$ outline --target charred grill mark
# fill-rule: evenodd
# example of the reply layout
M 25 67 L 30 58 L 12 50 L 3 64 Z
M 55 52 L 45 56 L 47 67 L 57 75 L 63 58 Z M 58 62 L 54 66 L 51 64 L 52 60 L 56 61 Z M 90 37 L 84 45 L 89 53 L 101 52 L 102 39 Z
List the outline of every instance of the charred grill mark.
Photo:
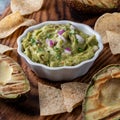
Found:
M 110 115 L 109 113 L 106 117 L 99 119 L 102 120 L 111 120 L 117 116 L 120 116 L 120 110 L 116 110 L 118 111 L 112 112 Z M 103 108 L 105 107 L 101 107 L 99 108 L 98 106 L 98 108 L 87 111 L 86 115 L 87 114 L 88 114 L 92 112 L 94 112 L 100 109 L 105 109 Z
M 22 73 L 22 69 L 20 67 L 16 66 L 12 66 L 13 72 L 14 73 Z
M 97 85 L 104 82 L 109 79 L 111 79 L 111 76 L 106 76 L 106 77 L 96 80 L 95 85 Z
M 19 74 L 17 73 L 12 76 L 14 78 L 17 77 L 15 78 L 19 77 L 18 78 L 23 78 L 24 79 L 23 73 Z M 19 79 L 15 79 L 17 80 Z
M 14 63 L 10 63 L 9 66 L 12 66 L 10 67 L 17 65 Z
M 16 83 L 18 84 L 14 83 L 10 83 L 12 84 L 8 84 L 3 87 L 2 86 L 2 91 L 4 95 L 11 94 L 20 93 L 24 92 L 24 91 L 26 87 L 27 86 L 23 83 Z
M 93 5 L 93 2 L 89 0 L 87 0 L 89 5 Z
M 16 80 L 14 81 L 19 80 L 20 81 L 25 79 L 24 76 L 17 75 L 19 76 L 14 76 L 12 79 L 13 81 Z
M 120 78 L 120 72 L 112 74 L 112 77 L 115 78 Z
M 120 78 L 120 72 L 116 73 L 115 73 L 110 76 L 107 76 L 103 78 L 96 80 L 95 86 L 96 85 L 98 85 L 106 81 L 107 80 L 114 78 Z
M 17 81 L 13 81 L 8 83 L 4 86 L 11 85 L 17 84 L 15 85 L 20 84 L 25 82 Z
M 109 7 L 102 1 L 101 0 L 101 5 L 105 7 L 103 8 L 105 8 Z
M 104 106 L 100 105 L 97 107 L 97 108 L 86 111 L 86 114 L 90 114 L 89 113 L 97 111 L 101 109 L 104 109 Z
M 10 91 L 4 92 L 4 95 L 17 94 L 18 95 L 24 92 L 23 90 L 13 90 L 15 91 Z
M 11 88 L 18 88 L 16 87 L 20 86 L 22 87 L 26 85 L 22 82 L 18 82 L 16 83 L 15 81 L 14 83 L 8 84 L 4 86 L 3 85 L 3 89 L 9 88 L 13 87 Z
M 13 75 L 22 73 L 22 71 L 18 70 L 17 71 L 13 71 L 12 74 Z
M 105 3 L 105 2 L 101 0 L 102 7 L 103 5 L 105 9 L 106 8 L 112 7 L 108 5 L 110 5 L 110 4 L 115 6 L 116 3 L 117 5 L 117 2 L 113 1 L 112 2 L 108 4 L 109 3 Z
M 107 116 L 104 118 L 100 120 L 113 120 L 116 116 L 120 116 L 120 110 L 117 111 L 113 113 L 108 116 Z

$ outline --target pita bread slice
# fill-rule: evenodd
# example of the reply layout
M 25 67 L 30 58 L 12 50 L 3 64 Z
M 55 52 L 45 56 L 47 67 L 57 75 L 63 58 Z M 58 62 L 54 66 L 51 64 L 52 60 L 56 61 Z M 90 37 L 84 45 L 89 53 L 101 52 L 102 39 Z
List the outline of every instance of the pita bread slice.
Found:
M 11 8 L 12 12 L 14 12 L 18 11 L 22 14 L 20 15 L 27 15 L 39 10 L 42 6 L 44 2 L 44 0 L 11 0 Z
M 120 33 L 118 33 L 111 31 L 106 31 L 107 37 L 108 42 L 109 40 L 109 44 L 112 54 L 117 55 L 115 54 L 120 54 Z
M 10 51 L 15 49 L 17 48 L 13 48 L 5 45 L 0 44 L 0 53 L 2 54 L 8 51 Z
M 39 82 L 38 85 L 39 93 L 40 109 L 40 114 L 41 116 L 52 115 L 60 113 L 66 112 L 66 109 L 63 101 L 64 101 L 61 90 L 54 87 L 42 84 Z
M 86 89 L 87 89 L 87 84 L 78 82 L 71 82 L 67 83 L 61 84 L 62 91 L 64 98 L 64 103 L 66 107 L 67 111 L 67 112 L 71 112 L 73 109 L 74 108 L 78 106 L 82 101 L 84 97 Z
M 120 33 L 120 21 L 119 23 L 120 19 L 120 13 L 111 13 L 113 14 L 109 13 L 106 13 L 104 14 L 98 18 L 96 22 L 94 27 L 95 31 L 96 31 L 101 35 L 103 44 L 109 43 L 108 42 L 106 38 L 106 31 L 114 31 Z
M 12 13 L 4 18 L 0 21 L 0 39 L 7 37 L 13 33 L 14 31 L 23 26 L 30 26 L 36 24 L 36 21 L 32 19 L 27 19 L 22 16 L 19 12 L 14 12 L 16 13 Z

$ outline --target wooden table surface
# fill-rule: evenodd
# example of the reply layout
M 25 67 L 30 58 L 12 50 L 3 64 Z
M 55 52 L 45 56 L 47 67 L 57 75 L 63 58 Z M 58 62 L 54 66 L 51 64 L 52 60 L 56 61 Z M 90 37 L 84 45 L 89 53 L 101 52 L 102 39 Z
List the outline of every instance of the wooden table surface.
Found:
M 24 71 L 30 82 L 31 88 L 31 90 L 27 98 L 22 98 L 18 101 L 10 102 L 0 101 L 0 120 L 81 120 L 81 111 L 82 107 L 81 105 L 76 108 L 70 113 L 64 113 L 56 115 L 50 116 L 44 116 L 44 117 L 39 115 L 39 104 L 38 87 L 37 85 L 38 81 L 43 83 L 47 83 L 54 86 L 58 86 L 62 83 L 60 82 L 53 82 L 42 79 L 37 77 L 31 70 L 27 65 L 23 59 L 17 54 L 17 51 L 11 52 L 7 54 L 20 64 Z M 99 16 L 100 15 L 95 16 L 87 15 L 81 15 L 74 11 L 69 9 L 66 5 L 63 0 L 45 0 L 44 6 L 41 10 L 34 13 L 25 17 L 30 18 L 32 18 L 36 20 L 38 24 L 39 23 L 50 20 L 69 20 L 77 22 L 86 24 L 92 27 L 94 27 L 95 22 Z M 115 55 L 117 56 L 112 55 L 108 45 L 105 45 L 103 50 L 99 57 L 95 62 L 91 68 L 86 75 L 83 76 L 74 80 L 75 81 L 79 81 L 83 82 L 88 83 L 93 75 L 100 69 L 107 65 L 114 63 L 120 63 L 120 55 Z M 16 48 L 17 44 L 16 40 L 18 36 L 22 34 L 23 32 L 27 27 L 21 27 L 10 36 L 4 39 L 0 40 L 0 43 L 12 47 Z M 8 7 L 0 18 L 1 19 L 11 13 L 11 10 L 9 6 Z

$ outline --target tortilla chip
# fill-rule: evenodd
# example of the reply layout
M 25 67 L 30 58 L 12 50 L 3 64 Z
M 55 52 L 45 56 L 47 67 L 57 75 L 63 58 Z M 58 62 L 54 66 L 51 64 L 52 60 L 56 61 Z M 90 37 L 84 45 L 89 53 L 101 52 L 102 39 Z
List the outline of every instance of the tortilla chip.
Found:
M 40 107 L 40 115 L 43 116 L 48 115 L 52 115 L 60 113 L 66 112 L 66 108 L 65 108 L 63 100 L 64 100 L 62 94 L 61 90 L 51 86 L 46 85 L 39 83 L 38 84 L 39 93 Z
M 87 88 L 87 84 L 78 82 L 71 82 L 67 83 L 61 84 L 62 91 L 64 98 L 64 103 L 66 107 L 67 111 L 67 112 L 71 112 L 73 109 L 74 108 L 78 106 L 82 101 L 85 95 L 85 92 Z
M 16 13 L 13 13 L 7 16 L 0 21 L 0 39 L 7 37 L 13 33 L 14 31 L 23 26 L 30 26 L 36 23 L 36 21 L 32 19 L 27 19 L 22 16 L 21 16 L 19 12 L 14 12 Z
M 108 42 L 109 40 L 109 44 L 112 54 L 117 55 L 115 54 L 120 54 L 120 33 L 118 33 L 111 31 L 106 31 Z
M 8 51 L 10 51 L 15 49 L 17 48 L 13 48 L 5 45 L 0 44 L 0 53 L 2 54 Z
M 14 12 L 18 11 L 22 14 L 20 15 L 27 15 L 39 10 L 42 6 L 44 2 L 44 0 L 11 0 L 11 8 L 12 12 Z
M 96 31 L 101 35 L 103 44 L 109 43 L 108 42 L 106 38 L 106 31 L 112 31 L 120 33 L 120 13 L 111 13 L 113 14 L 109 13 L 105 13 L 105 14 L 98 18 L 95 24 L 95 28 L 94 26 L 95 31 Z
M 106 33 L 102 39 L 103 44 L 107 44 L 108 42 Z

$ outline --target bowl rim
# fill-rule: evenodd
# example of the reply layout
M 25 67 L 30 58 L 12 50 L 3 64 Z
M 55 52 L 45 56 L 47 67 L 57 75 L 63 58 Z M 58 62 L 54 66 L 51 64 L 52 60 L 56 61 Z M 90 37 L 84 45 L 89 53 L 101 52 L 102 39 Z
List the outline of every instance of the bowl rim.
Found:
M 96 59 L 99 55 L 103 49 L 103 46 L 101 36 L 98 34 L 100 33 L 98 33 L 88 25 L 81 23 L 75 22 L 68 20 L 59 20 L 55 21 L 47 21 L 31 26 L 26 29 L 17 39 L 17 43 L 18 45 L 17 50 L 18 54 L 26 60 L 30 65 L 37 66 L 45 68 L 49 70 L 54 70 L 69 69 L 73 69 L 78 68 L 82 66 L 87 63 L 89 63 L 96 60 Z M 46 65 L 39 63 L 34 62 L 26 55 L 22 52 L 22 46 L 21 44 L 22 38 L 26 36 L 26 34 L 30 31 L 34 31 L 32 30 L 37 29 L 47 24 L 67 24 L 65 23 L 69 23 L 74 25 L 79 29 L 88 34 L 89 31 L 89 34 L 94 34 L 97 38 L 99 49 L 97 50 L 92 58 L 84 61 L 76 65 L 72 66 L 68 66 L 54 67 L 50 67 Z M 87 33 L 86 31 L 87 29 Z M 82 28 L 79 28 L 80 27 Z

